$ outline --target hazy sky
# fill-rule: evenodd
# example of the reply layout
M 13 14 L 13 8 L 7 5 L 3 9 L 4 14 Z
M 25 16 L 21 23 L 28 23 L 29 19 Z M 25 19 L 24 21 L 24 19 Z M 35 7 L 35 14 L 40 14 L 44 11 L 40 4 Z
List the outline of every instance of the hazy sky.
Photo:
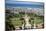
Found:
M 43 8 L 43 6 L 44 4 L 40 2 L 27 2 L 21 1 L 23 2 L 19 1 L 18 3 L 18 0 L 6 0 L 6 6 L 15 7 L 26 7 L 37 8 Z

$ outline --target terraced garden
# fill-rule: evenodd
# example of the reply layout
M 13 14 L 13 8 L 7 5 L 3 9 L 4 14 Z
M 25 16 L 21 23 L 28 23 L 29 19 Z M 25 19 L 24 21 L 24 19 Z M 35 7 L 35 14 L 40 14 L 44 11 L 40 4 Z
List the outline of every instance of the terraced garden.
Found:
M 21 27 L 22 27 L 23 24 L 25 24 L 25 21 L 23 17 L 26 15 L 23 13 L 20 14 L 16 14 L 12 15 L 11 14 L 7 17 L 5 18 L 7 19 L 6 22 L 7 25 L 12 27 L 12 24 L 15 29 L 16 26 Z M 39 24 L 44 24 L 44 17 L 43 16 L 39 16 L 33 13 L 31 14 L 26 14 L 30 17 L 29 22 L 33 27 L 34 25 L 35 23 L 36 25 Z

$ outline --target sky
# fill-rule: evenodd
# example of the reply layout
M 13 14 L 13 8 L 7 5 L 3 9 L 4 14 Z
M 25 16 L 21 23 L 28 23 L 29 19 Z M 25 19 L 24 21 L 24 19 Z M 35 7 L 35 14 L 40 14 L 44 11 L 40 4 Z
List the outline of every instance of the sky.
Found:
M 23 7 L 34 8 L 43 8 L 44 7 L 44 3 L 42 2 L 27 2 L 23 1 L 13 0 L 6 0 L 6 7 Z

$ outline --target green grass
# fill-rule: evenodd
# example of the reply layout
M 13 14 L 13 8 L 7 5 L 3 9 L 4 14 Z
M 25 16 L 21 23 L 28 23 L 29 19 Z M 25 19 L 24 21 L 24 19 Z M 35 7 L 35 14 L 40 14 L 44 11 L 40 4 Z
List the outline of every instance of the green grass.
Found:
M 11 21 L 14 26 L 22 26 L 22 23 L 24 21 L 19 19 L 21 18 L 11 18 Z
M 14 26 L 22 26 L 22 22 L 24 24 L 25 22 L 24 22 L 24 19 L 23 20 L 20 19 L 26 14 L 16 14 L 13 16 L 10 15 L 9 17 L 6 17 L 7 18 L 7 20 L 9 20 L 7 21 L 9 24 L 15 25 Z M 44 18 L 35 14 L 27 14 L 28 16 L 30 16 L 30 22 L 29 22 L 30 24 L 34 24 L 35 23 L 35 24 L 40 24 L 40 23 L 43 23 L 43 20 Z M 31 18 L 33 18 L 31 19 Z M 8 21 L 10 21 L 8 22 Z M 33 21 L 32 21 L 33 20 Z M 10 23 L 9 22 L 10 22 Z

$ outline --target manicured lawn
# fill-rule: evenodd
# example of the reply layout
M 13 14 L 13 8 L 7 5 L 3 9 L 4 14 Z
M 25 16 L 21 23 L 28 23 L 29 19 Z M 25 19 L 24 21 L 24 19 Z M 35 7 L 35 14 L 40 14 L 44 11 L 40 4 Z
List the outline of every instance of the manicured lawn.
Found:
M 9 20 L 7 21 L 9 24 L 12 24 L 13 26 L 19 26 L 19 27 L 22 26 L 23 24 L 25 24 L 24 19 L 21 18 L 26 15 L 21 13 L 21 14 L 16 14 L 12 16 L 6 17 L 7 18 L 7 20 Z M 43 22 L 44 19 L 43 16 L 39 16 L 35 14 L 27 14 L 31 18 L 29 19 L 29 23 L 33 25 L 35 23 L 35 24 L 45 23 Z M 9 21 L 9 22 L 8 21 Z

